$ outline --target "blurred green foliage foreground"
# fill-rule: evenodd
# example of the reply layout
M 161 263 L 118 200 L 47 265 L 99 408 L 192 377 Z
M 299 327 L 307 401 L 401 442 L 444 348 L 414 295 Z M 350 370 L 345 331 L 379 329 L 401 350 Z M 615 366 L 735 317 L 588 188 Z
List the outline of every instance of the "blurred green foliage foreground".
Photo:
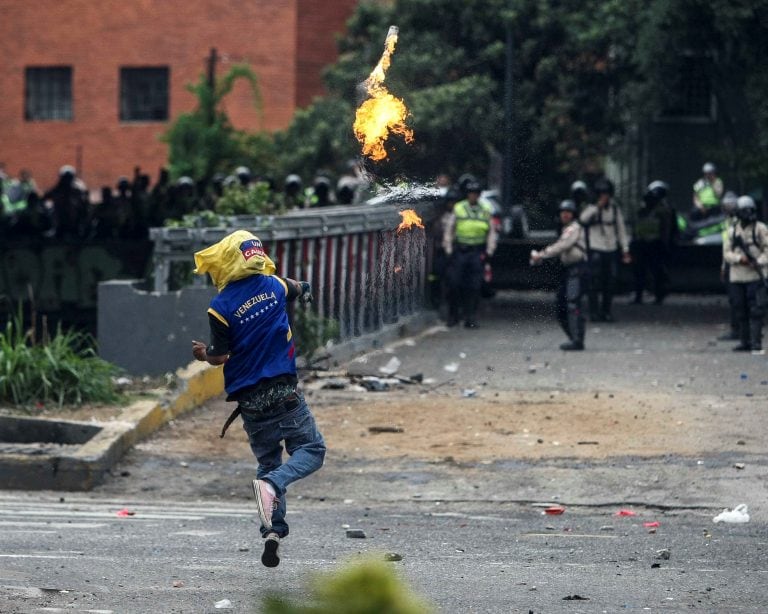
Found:
M 427 614 L 435 610 L 427 602 L 412 592 L 398 576 L 392 564 L 370 558 L 366 558 L 350 562 L 334 572 L 320 574 L 313 579 L 310 604 L 300 605 L 279 597 L 270 596 L 266 599 L 262 611 L 266 614 Z

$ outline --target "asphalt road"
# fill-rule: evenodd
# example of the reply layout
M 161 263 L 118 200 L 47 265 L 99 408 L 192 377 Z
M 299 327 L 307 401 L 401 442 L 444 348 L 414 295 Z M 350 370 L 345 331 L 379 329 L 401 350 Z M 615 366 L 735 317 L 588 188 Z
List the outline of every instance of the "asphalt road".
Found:
M 650 391 L 669 395 L 670 407 L 706 396 L 734 412 L 734 421 L 713 421 L 708 426 L 723 435 L 712 449 L 694 457 L 678 455 L 674 449 L 653 458 L 623 456 L 591 461 L 559 458 L 525 460 L 498 458 L 472 464 L 415 462 L 404 456 L 384 462 L 337 459 L 292 489 L 290 504 L 291 535 L 282 546 L 283 563 L 276 569 L 262 568 L 254 509 L 246 488 L 253 461 L 210 459 L 191 451 L 182 462 L 138 449 L 131 452 L 104 485 L 87 494 L 34 493 L 0 492 L 0 612 L 216 612 L 215 603 L 228 598 L 234 612 L 258 612 L 261 598 L 271 589 L 296 598 L 306 597 L 309 577 L 361 552 L 399 553 L 403 560 L 392 563 L 410 585 L 443 612 L 608 612 L 639 611 L 768 612 L 768 532 L 766 528 L 768 458 L 761 447 L 768 429 L 763 417 L 768 377 L 767 357 L 731 353 L 729 344 L 714 342 L 726 317 L 723 298 L 676 297 L 662 308 L 617 306 L 618 324 L 589 326 L 586 352 L 566 354 L 556 349 L 562 340 L 541 295 L 508 293 L 485 305 L 479 330 L 439 330 L 354 363 L 354 368 L 375 372 L 394 355 L 401 361 L 401 374 L 421 373 L 450 394 L 470 387 L 486 395 L 496 390 L 601 391 Z M 715 513 L 748 502 L 752 519 L 746 524 L 714 524 Z M 539 504 L 563 503 L 564 515 L 544 515 Z M 365 530 L 366 539 L 346 538 L 346 526 Z M 617 517 L 619 509 L 631 509 L 637 516 Z M 443 368 L 451 361 L 459 366 L 450 373 Z M 135 515 L 118 517 L 121 508 Z
M 282 546 L 283 563 L 276 570 L 261 567 L 252 505 L 177 502 L 150 503 L 67 498 L 66 502 L 24 496 L 12 498 L 0 498 L 3 548 L 0 557 L 0 600 L 3 612 L 216 612 L 215 603 L 228 598 L 236 612 L 256 612 L 264 593 L 275 590 L 296 598 L 305 598 L 307 577 L 314 572 L 332 570 L 339 561 L 362 552 L 401 554 L 402 561 L 393 563 L 411 585 L 444 612 L 597 612 L 650 611 L 765 612 L 765 582 L 768 571 L 765 524 L 759 521 L 743 525 L 713 525 L 709 513 L 639 510 L 639 517 L 616 517 L 609 510 L 571 507 L 560 517 L 542 515 L 540 508 L 482 503 L 442 504 L 414 501 L 380 505 L 297 502 L 290 516 L 294 534 Z M 364 530 L 367 539 L 345 538 L 346 525 Z M 655 521 L 661 524 L 654 535 L 641 523 Z M 126 506 L 135 516 L 119 517 L 115 513 Z M 589 600 L 564 600 L 575 595 Z

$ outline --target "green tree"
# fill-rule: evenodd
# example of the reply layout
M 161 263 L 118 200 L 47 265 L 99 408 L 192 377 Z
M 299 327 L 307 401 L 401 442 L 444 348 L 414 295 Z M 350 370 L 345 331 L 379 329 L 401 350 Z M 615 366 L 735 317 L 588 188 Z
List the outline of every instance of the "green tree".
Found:
M 235 65 L 221 78 L 212 85 L 206 76 L 202 75 L 196 84 L 191 84 L 186 88 L 197 97 L 197 106 L 192 112 L 180 114 L 161 138 L 169 145 L 169 163 L 171 175 L 174 179 L 186 175 L 198 181 L 207 181 L 217 172 L 228 172 L 237 165 L 271 158 L 271 140 L 262 134 L 249 135 L 232 127 L 227 115 L 221 108 L 222 101 L 231 91 L 236 81 L 243 78 L 250 84 L 255 106 L 260 111 L 262 106 L 257 77 L 251 68 L 245 65 Z
M 725 161 L 736 178 L 740 189 L 768 185 L 768 107 L 765 100 L 768 93 L 768 66 L 763 59 L 768 56 L 768 0 L 655 0 L 648 5 L 637 38 L 635 60 L 642 78 L 638 83 L 638 100 L 646 102 L 638 107 L 638 113 L 647 117 L 666 108 L 675 107 L 683 90 L 678 86 L 691 58 L 706 58 L 717 106 L 715 129 L 722 147 L 712 153 L 713 157 Z
M 425 180 L 444 170 L 455 176 L 463 172 L 486 173 L 492 153 L 503 151 L 506 138 L 514 138 L 515 199 L 541 200 L 562 189 L 573 176 L 600 165 L 611 138 L 623 129 L 620 101 L 623 82 L 633 74 L 628 40 L 641 3 L 637 0 L 588 0 L 584 2 L 549 0 L 399 0 L 387 3 L 362 1 L 349 21 L 346 34 L 339 41 L 340 59 L 326 71 L 326 83 L 331 95 L 308 108 L 279 140 L 282 145 L 293 145 L 293 156 L 315 140 L 315 131 L 323 135 L 324 153 L 309 164 L 334 163 L 360 150 L 351 133 L 354 107 L 362 99 L 359 87 L 379 59 L 389 24 L 399 25 L 400 37 L 386 81 L 389 91 L 404 99 L 411 113 L 410 123 L 416 135 L 413 146 L 404 146 L 396 140 L 387 147 L 395 150 L 389 161 L 370 168 L 383 178 L 403 175 Z M 514 39 L 514 118 L 512 135 L 504 133 L 503 104 L 507 24 Z M 297 157 L 307 162 L 311 157 L 308 152 Z

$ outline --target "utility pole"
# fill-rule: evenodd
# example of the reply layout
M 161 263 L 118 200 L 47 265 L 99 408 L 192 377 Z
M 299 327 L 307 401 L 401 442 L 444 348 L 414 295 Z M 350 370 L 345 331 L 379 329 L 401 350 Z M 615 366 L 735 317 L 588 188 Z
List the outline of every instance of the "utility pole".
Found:
M 504 216 L 510 216 L 513 204 L 513 177 L 512 170 L 514 139 L 513 134 L 513 27 L 512 18 L 507 18 L 506 23 L 504 101 L 504 150 L 502 166 L 502 207 Z

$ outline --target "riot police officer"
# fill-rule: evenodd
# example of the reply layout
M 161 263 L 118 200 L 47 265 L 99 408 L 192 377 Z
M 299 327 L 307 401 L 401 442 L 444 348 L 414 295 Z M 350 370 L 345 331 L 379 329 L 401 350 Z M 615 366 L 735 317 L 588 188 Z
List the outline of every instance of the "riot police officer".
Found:
M 451 214 L 446 221 L 443 237 L 443 248 L 448 259 L 445 273 L 447 277 L 449 313 L 447 322 L 448 326 L 455 326 L 460 321 L 460 311 L 462 307 L 466 328 L 477 328 L 476 315 L 482 285 L 485 260 L 493 255 L 497 241 L 497 232 L 492 220 L 492 204 L 480 198 L 481 189 L 479 183 L 471 181 L 465 184 L 466 198 L 456 203 Z
M 538 264 L 545 259 L 559 257 L 563 266 L 556 296 L 556 311 L 558 321 L 569 338 L 568 342 L 561 344 L 560 349 L 566 351 L 584 350 L 585 320 L 582 310 L 582 298 L 586 289 L 588 272 L 586 238 L 585 230 L 577 219 L 577 204 L 569 199 L 561 202 L 559 212 L 562 231 L 558 240 L 540 252 L 535 251 L 531 252 L 531 264 Z
M 595 182 L 593 190 L 596 196 L 596 203 L 588 205 L 578 218 L 587 231 L 587 242 L 589 254 L 590 274 L 589 303 L 590 317 L 592 321 L 610 322 L 614 320 L 611 310 L 613 297 L 618 277 L 619 257 L 626 264 L 631 263 L 627 233 L 622 213 L 613 200 L 614 186 L 610 180 L 603 178 Z
M 768 305 L 768 290 L 766 286 L 766 275 L 768 271 L 768 227 L 757 219 L 756 202 L 749 196 L 742 196 L 738 198 L 736 214 L 740 223 L 733 226 L 726 236 L 726 242 L 724 246 L 724 258 L 730 266 L 729 279 L 734 291 L 735 305 L 739 320 L 740 344 L 733 351 L 750 351 L 762 354 L 762 329 L 765 312 Z
M 720 212 L 720 200 L 723 194 L 723 182 L 717 175 L 717 170 L 714 164 L 710 162 L 706 162 L 702 167 L 702 177 L 696 181 L 692 188 L 693 194 L 692 198 L 693 206 L 690 216 L 691 220 L 700 220 Z
M 653 290 L 656 304 L 661 304 L 667 294 L 668 272 L 668 258 L 671 250 L 674 225 L 674 215 L 666 200 L 669 187 L 664 181 L 656 180 L 649 184 L 643 198 L 644 204 L 638 211 L 635 235 L 632 247 L 634 282 L 634 304 L 642 304 L 647 273 L 653 278 Z

